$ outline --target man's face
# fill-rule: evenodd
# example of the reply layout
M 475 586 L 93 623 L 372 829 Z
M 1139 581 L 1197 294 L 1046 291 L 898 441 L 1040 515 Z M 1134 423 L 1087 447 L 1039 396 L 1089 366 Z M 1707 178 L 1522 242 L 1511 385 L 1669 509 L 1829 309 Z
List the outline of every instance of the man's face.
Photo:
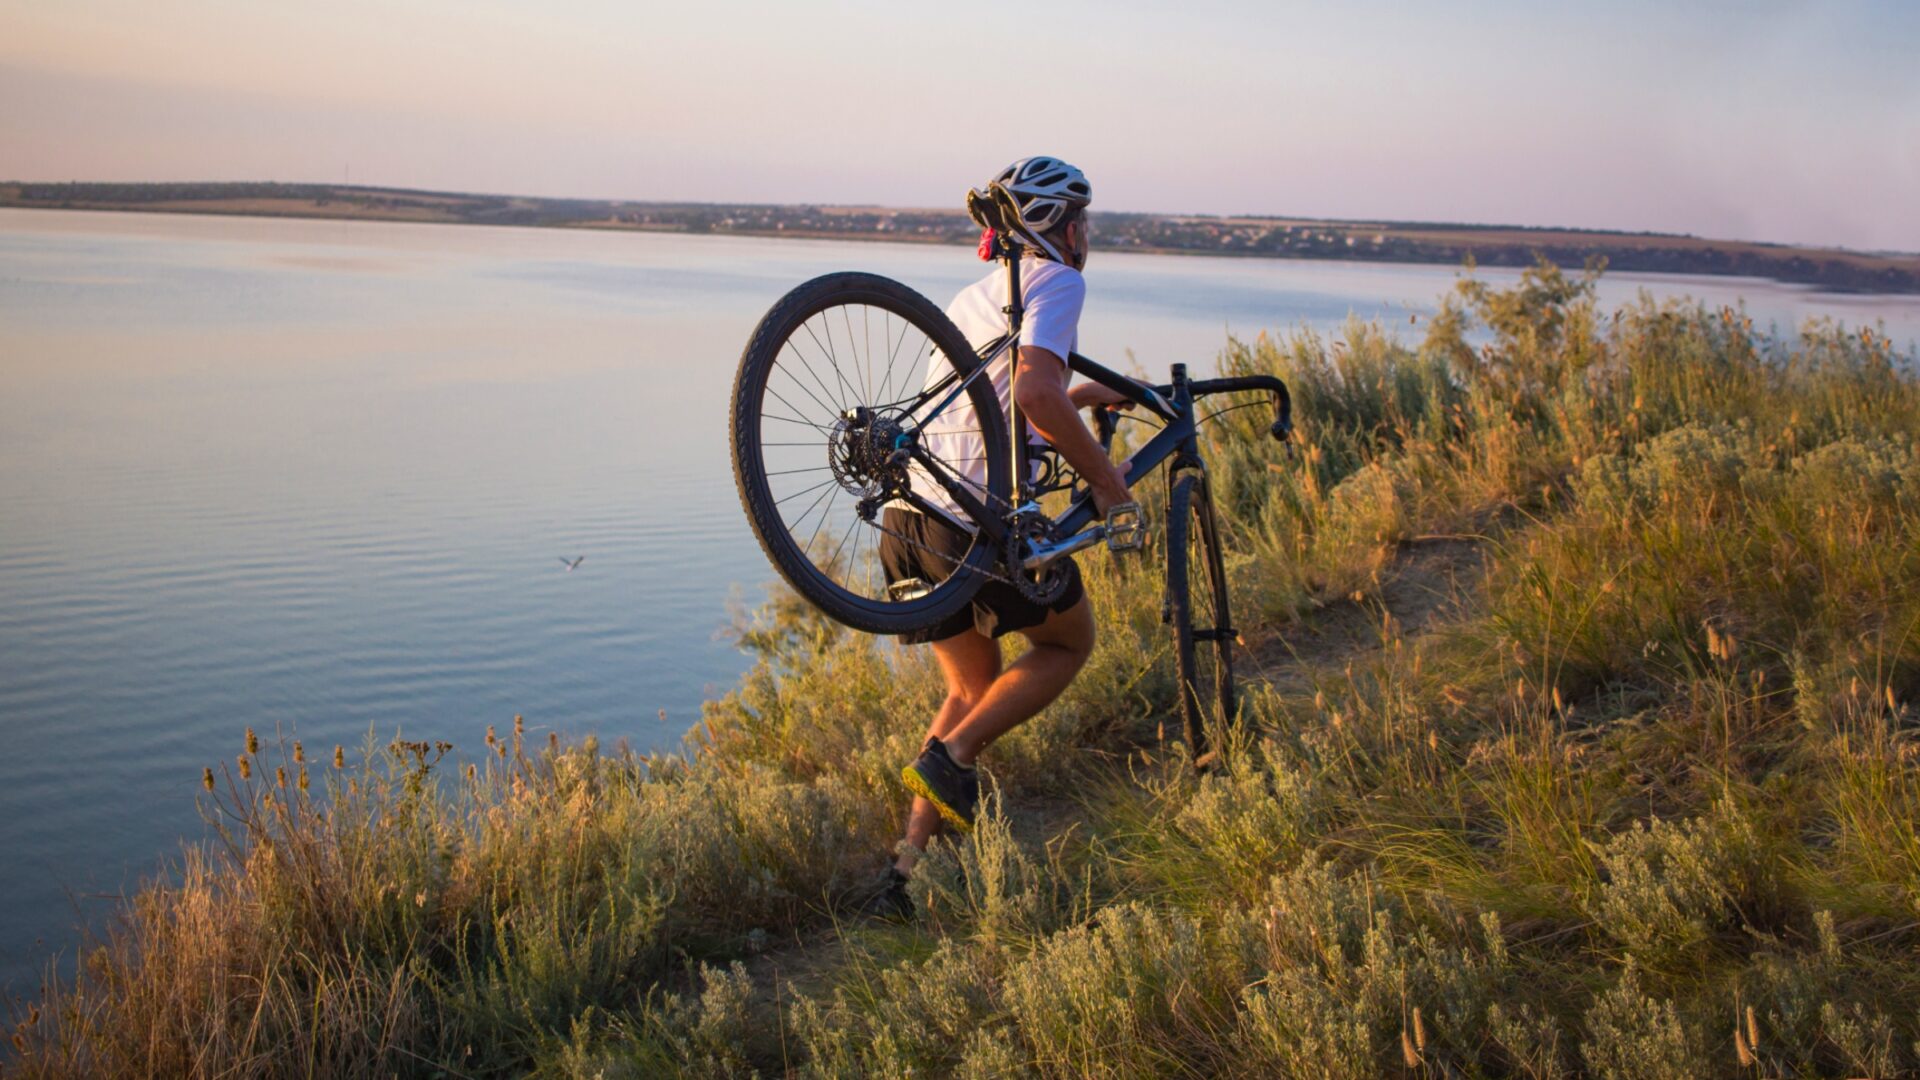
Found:
M 1063 253 L 1076 269 L 1084 269 L 1088 257 L 1090 238 L 1090 221 L 1083 211 L 1066 229 L 1067 250 Z

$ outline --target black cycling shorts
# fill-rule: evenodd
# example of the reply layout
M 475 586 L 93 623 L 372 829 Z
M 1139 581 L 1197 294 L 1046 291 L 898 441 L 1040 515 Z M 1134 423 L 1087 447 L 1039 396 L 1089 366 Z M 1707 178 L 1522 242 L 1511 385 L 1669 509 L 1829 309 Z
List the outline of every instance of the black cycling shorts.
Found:
M 959 529 L 931 515 L 891 506 L 883 509 L 883 532 L 879 554 L 889 585 L 917 578 L 932 586 L 944 581 L 967 554 L 973 538 Z M 967 606 L 931 628 L 898 635 L 903 642 L 912 644 L 941 641 L 971 629 L 991 638 L 1040 625 L 1050 613 L 1067 612 L 1085 596 L 1078 565 L 1067 559 L 1068 585 L 1060 598 L 1050 605 L 1035 603 L 1006 582 L 988 579 Z

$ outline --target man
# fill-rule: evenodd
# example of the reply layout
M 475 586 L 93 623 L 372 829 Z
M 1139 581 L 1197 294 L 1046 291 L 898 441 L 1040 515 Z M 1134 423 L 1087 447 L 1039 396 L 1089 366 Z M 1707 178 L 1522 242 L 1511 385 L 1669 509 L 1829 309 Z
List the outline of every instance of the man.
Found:
M 918 854 L 945 823 L 964 831 L 971 827 L 978 798 L 977 756 L 993 742 L 1052 702 L 1080 671 L 1095 645 L 1094 617 L 1076 566 L 1069 565 L 1067 590 L 1053 605 L 1036 604 L 1005 582 L 989 581 L 964 610 L 932 629 L 902 637 L 908 643 L 931 643 L 948 695 L 932 719 L 923 752 L 901 774 L 914 796 L 903 846 L 867 910 L 890 918 L 912 915 L 904 887 Z M 1126 398 L 1094 383 L 1070 387 L 1066 358 L 1076 347 L 1078 321 L 1084 303 L 1090 186 L 1081 171 L 1053 157 L 1031 157 L 1014 162 L 992 182 L 1010 194 L 1021 219 L 1004 223 L 1013 235 L 1004 238 L 1023 250 L 1020 276 L 1024 314 L 1017 348 L 1003 352 L 988 370 L 1003 409 L 1016 402 L 1032 433 L 1045 440 L 1089 486 L 1098 511 L 1132 501 L 1126 478 L 1078 416 L 1081 409 L 1127 406 Z M 891 582 L 943 580 L 968 549 L 970 527 L 940 487 L 916 473 L 914 492 L 953 513 L 935 517 L 896 503 L 886 508 L 880 557 Z M 956 296 L 947 313 L 977 351 L 1007 333 L 1007 274 L 998 268 Z M 931 452 L 947 462 L 975 462 L 975 483 L 984 483 L 985 467 L 973 412 L 963 396 L 922 433 Z M 997 638 L 1015 631 L 1031 648 L 1003 669 Z M 929 384 L 946 374 L 946 365 L 930 365 Z

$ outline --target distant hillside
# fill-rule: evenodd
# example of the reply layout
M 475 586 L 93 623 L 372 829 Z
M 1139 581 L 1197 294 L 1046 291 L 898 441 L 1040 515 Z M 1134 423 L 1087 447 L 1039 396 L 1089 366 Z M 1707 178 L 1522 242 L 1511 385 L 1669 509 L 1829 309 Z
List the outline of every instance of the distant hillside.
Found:
M 1523 267 L 1541 258 L 1572 267 L 1600 257 L 1615 270 L 1760 277 L 1841 292 L 1920 293 L 1920 257 L 1698 238 L 1671 234 L 1436 223 L 1120 213 L 1095 213 L 1094 244 L 1101 249 L 1240 256 L 1456 264 L 1470 257 L 1482 265 Z M 959 210 L 842 206 L 637 202 L 435 192 L 325 184 L 233 183 L 0 183 L 0 206 L 337 218 L 445 223 L 617 229 L 959 244 L 974 244 L 978 231 Z

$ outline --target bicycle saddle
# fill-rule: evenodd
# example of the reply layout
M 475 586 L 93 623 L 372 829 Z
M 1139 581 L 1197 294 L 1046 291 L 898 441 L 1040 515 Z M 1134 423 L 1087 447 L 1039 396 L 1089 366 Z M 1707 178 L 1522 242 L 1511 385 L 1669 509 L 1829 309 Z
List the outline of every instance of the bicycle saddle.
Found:
M 1000 208 L 992 197 L 975 189 L 969 189 L 966 199 L 966 205 L 970 218 L 980 227 L 993 229 L 997 232 L 1005 232 L 1000 214 Z

